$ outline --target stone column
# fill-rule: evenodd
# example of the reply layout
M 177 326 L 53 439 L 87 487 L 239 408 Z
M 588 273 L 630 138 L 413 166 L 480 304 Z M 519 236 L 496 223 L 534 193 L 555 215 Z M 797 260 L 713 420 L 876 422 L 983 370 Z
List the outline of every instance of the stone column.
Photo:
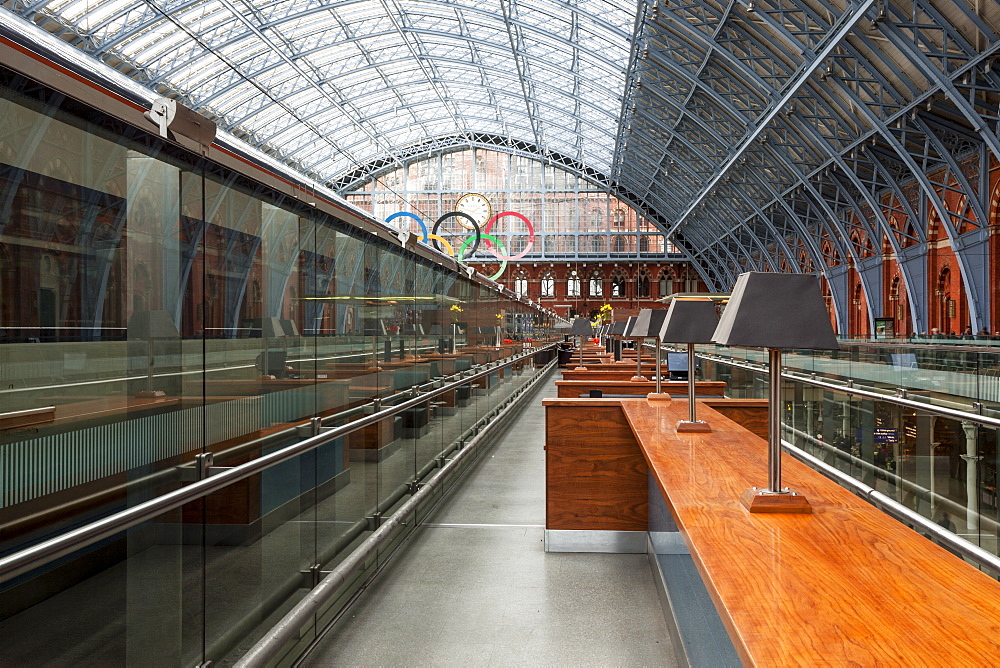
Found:
M 964 420 L 962 426 L 964 432 L 966 445 L 966 453 L 960 457 L 966 462 L 966 497 L 967 501 L 966 520 L 967 530 L 971 533 L 978 533 L 979 529 L 978 496 L 978 462 L 983 458 L 978 455 L 978 425 Z
M 930 491 L 933 499 L 934 487 L 933 463 L 934 449 L 933 438 L 936 416 L 919 413 L 916 417 L 916 441 L 914 451 L 914 458 L 911 482 L 922 488 Z M 921 511 L 919 499 L 911 493 L 905 493 L 904 499 L 910 498 L 910 505 L 917 513 Z M 933 514 L 933 501 L 931 501 L 928 516 Z

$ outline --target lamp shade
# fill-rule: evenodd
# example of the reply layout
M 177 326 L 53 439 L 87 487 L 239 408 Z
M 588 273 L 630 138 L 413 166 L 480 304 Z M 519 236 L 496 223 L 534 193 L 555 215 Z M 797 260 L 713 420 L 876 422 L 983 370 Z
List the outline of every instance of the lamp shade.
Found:
M 297 337 L 299 334 L 296 323 L 290 319 L 281 319 L 280 322 L 285 336 Z
M 280 320 L 275 317 L 254 318 L 252 324 L 252 328 L 260 331 L 260 336 L 269 338 L 285 336 L 286 334 Z
M 622 336 L 626 338 L 633 336 L 632 332 L 635 326 L 637 320 L 637 316 L 632 316 L 627 319 L 622 335 Z
M 746 272 L 738 277 L 729 301 L 711 338 L 713 342 L 726 345 L 774 348 L 836 349 L 839 345 L 833 332 L 821 293 L 818 280 L 815 275 L 753 272 Z
M 641 309 L 630 330 L 627 330 L 626 338 L 652 338 L 658 336 L 667 312 L 667 309 Z
M 170 314 L 164 310 L 136 311 L 129 320 L 127 327 L 127 336 L 131 339 L 176 338 L 181 337 Z
M 624 334 L 627 323 L 628 322 L 623 320 L 612 323 L 610 326 L 607 333 L 610 336 L 621 336 Z
M 678 343 L 710 343 L 719 321 L 718 315 L 714 302 L 709 299 L 692 299 L 674 298 L 666 312 L 666 316 L 660 331 L 660 339 L 665 342 Z
M 586 318 L 576 318 L 569 333 L 570 335 L 591 336 L 593 333 L 593 329 L 590 320 Z

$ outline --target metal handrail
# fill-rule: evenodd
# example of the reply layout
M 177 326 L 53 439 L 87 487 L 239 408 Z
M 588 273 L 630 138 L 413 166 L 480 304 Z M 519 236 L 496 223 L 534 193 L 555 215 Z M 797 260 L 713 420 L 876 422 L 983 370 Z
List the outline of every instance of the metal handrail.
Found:
M 858 467 L 877 480 L 882 480 L 935 507 L 944 507 L 952 513 L 968 515 L 969 507 L 921 486 L 895 473 L 882 468 L 833 446 L 785 423 L 783 431 L 803 440 L 813 447 L 831 455 L 849 466 Z M 973 509 L 980 527 L 988 527 L 995 532 L 1000 525 L 992 519 Z
M 237 466 L 225 470 L 186 486 L 19 551 L 0 559 L 0 583 L 5 582 L 142 523 L 221 489 L 346 435 L 426 402 L 430 399 L 479 379 L 555 345 L 548 344 L 445 385 L 339 427 L 324 428 L 324 432 Z
M 298 638 L 301 629 L 312 623 L 324 606 L 339 595 L 352 577 L 382 544 L 390 540 L 395 530 L 406 523 L 406 518 L 430 498 L 438 487 L 448 478 L 477 447 L 486 434 L 481 432 L 474 437 L 442 467 L 438 475 L 425 483 L 389 517 L 383 519 L 383 523 L 314 587 L 274 626 L 263 635 L 246 654 L 237 661 L 236 668 L 254 668 L 271 664 L 278 656 L 282 649 Z M 517 401 L 507 406 L 498 416 L 502 420 L 516 406 Z M 524 393 L 531 389 L 536 377 L 518 391 Z M 546 368 L 553 366 L 557 362 L 553 360 Z
M 994 428 L 1000 429 L 1000 418 L 994 417 L 914 400 L 891 394 L 886 394 L 849 385 L 822 380 L 802 372 L 782 371 L 782 379 L 801 382 L 829 390 L 885 402 L 929 413 L 980 424 Z M 763 373 L 767 372 L 766 367 L 713 354 L 697 353 L 702 358 L 745 369 Z
M 912 527 L 918 527 L 921 532 L 979 566 L 1000 574 L 1000 557 L 949 531 L 883 493 L 813 456 L 791 443 L 782 440 L 782 448 L 787 453 L 868 501 L 887 514 Z M 782 379 L 802 382 L 836 391 L 888 402 L 926 412 L 1000 428 L 1000 419 L 978 414 L 923 403 L 895 396 L 843 385 L 793 373 L 782 372 Z M 702 357 L 753 371 L 766 372 L 764 368 L 757 365 L 737 362 L 728 358 L 700 353 Z
M 91 506 L 113 498 L 139 486 L 161 484 L 173 481 L 186 464 L 183 464 L 104 488 L 82 497 L 76 497 L 62 504 L 45 507 L 32 514 L 20 516 L 0 525 L 0 534 L 8 534 L 24 528 L 44 524 L 48 518 L 62 516 L 82 506 Z M 298 428 L 308 425 L 308 420 L 302 420 L 286 428 L 244 441 L 225 449 L 213 452 L 215 465 L 241 457 L 247 453 L 286 439 L 298 433 Z M 334 423 L 366 415 L 365 411 L 397 400 L 408 394 L 412 394 L 413 388 L 409 387 L 393 394 L 381 397 L 334 414 L 320 417 L 321 424 Z M 461 378 L 465 372 L 460 372 L 415 387 L 432 389 L 442 380 Z
M 1000 558 L 978 546 L 954 534 L 936 523 L 901 504 L 890 497 L 815 457 L 786 441 L 782 441 L 782 447 L 785 452 L 863 498 L 882 511 L 898 520 L 913 527 L 918 527 L 920 532 L 932 537 L 935 541 L 980 566 L 1000 575 Z

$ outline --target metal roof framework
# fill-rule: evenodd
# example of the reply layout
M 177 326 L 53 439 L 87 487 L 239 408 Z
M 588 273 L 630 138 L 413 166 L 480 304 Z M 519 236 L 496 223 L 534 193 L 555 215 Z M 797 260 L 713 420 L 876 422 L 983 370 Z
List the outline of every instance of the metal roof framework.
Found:
M 990 295 L 986 249 L 990 204 L 988 166 L 1000 157 L 1000 4 L 967 0 L 542 0 L 3 0 L 2 6 L 159 92 L 179 99 L 216 120 L 222 128 L 342 193 L 421 154 L 481 145 L 549 161 L 586 177 L 637 207 L 688 253 L 711 290 L 727 290 L 742 270 L 817 271 L 826 277 L 842 327 L 846 329 L 849 265 L 856 268 L 867 297 L 870 323 L 882 310 L 881 255 L 891 251 L 899 263 L 915 330 L 927 328 L 926 252 L 928 221 L 936 223 L 955 251 L 975 330 L 987 325 Z

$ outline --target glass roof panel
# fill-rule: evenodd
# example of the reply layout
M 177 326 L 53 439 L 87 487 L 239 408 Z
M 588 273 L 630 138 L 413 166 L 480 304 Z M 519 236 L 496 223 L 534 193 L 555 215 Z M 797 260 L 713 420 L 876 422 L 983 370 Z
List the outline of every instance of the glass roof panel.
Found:
M 508 22 L 495 0 L 341 0 L 184 0 L 152 3 L 135 0 L 37 0 L 23 14 L 40 14 L 88 34 L 93 53 L 137 72 L 212 113 L 223 129 L 275 142 L 260 148 L 287 157 L 293 145 L 310 168 L 323 165 L 323 178 L 332 181 L 361 162 L 393 154 L 435 136 L 468 136 L 475 133 L 519 133 L 516 139 L 593 164 L 594 169 L 609 171 L 635 16 L 635 4 L 597 0 L 510 2 Z M 350 155 L 333 158 L 324 154 L 331 140 L 351 146 Z

